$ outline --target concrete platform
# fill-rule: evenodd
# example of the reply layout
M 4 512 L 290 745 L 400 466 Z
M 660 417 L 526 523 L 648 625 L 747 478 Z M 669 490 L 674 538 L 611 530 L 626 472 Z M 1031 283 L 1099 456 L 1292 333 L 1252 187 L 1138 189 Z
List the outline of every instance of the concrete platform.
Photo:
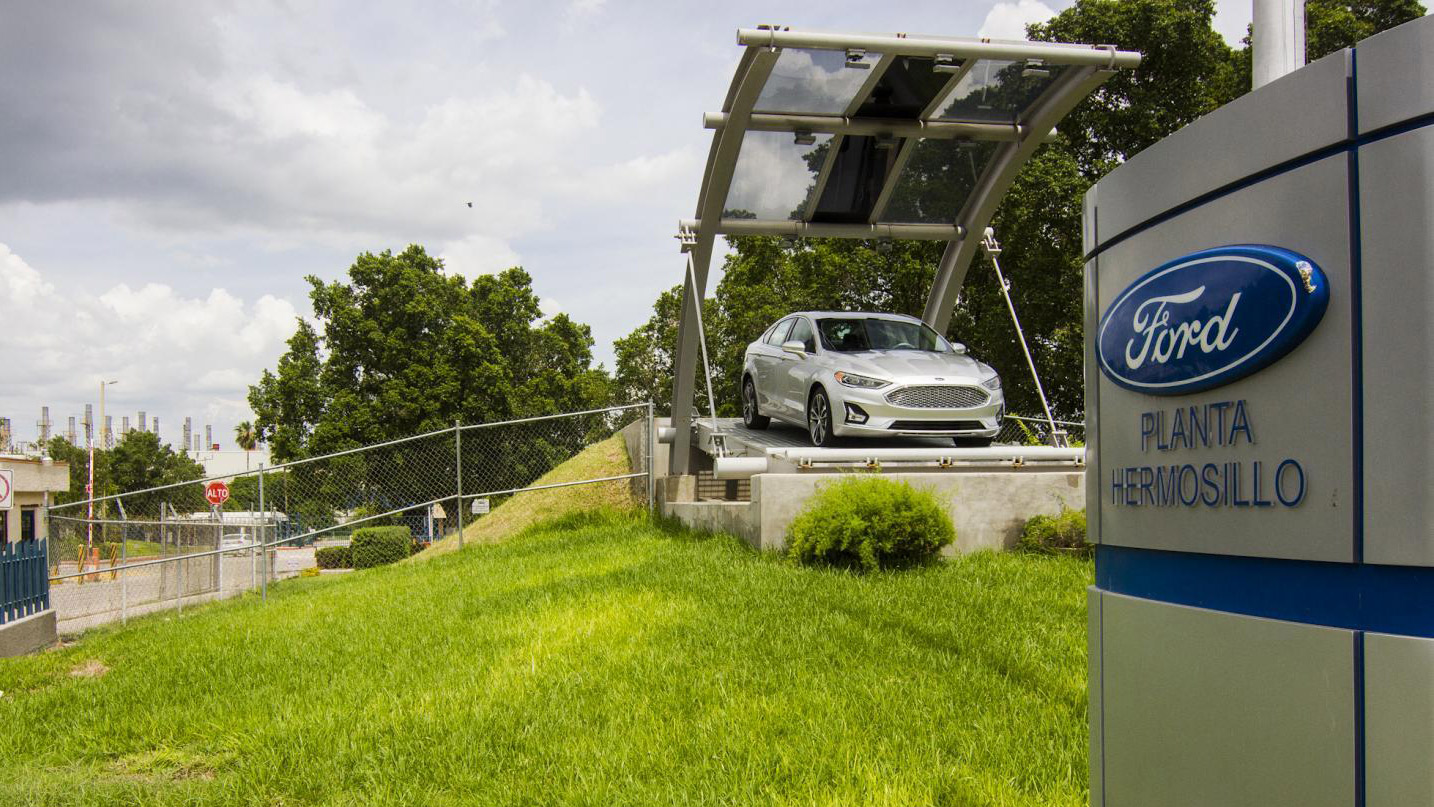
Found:
M 52 608 L 0 625 L 0 657 L 12 657 L 28 654 L 54 645 L 57 640 L 57 626 L 56 613 Z

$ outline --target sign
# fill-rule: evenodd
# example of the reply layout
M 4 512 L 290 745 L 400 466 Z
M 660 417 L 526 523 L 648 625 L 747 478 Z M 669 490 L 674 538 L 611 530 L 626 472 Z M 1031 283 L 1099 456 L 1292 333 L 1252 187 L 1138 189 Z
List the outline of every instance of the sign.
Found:
M 471 510 L 472 514 L 479 515 L 488 514 L 490 511 L 490 500 L 486 498 L 473 499 Z
M 0 510 L 7 510 L 12 509 L 14 504 L 13 485 L 13 470 L 0 470 Z
M 221 481 L 214 481 L 207 484 L 205 488 L 205 498 L 214 506 L 222 506 L 230 497 L 230 491 L 228 485 Z
M 446 519 L 446 512 L 440 503 L 436 503 L 432 506 L 431 517 L 434 519 Z
M 1237 245 L 1201 251 L 1173 260 L 1143 275 L 1117 296 L 1103 315 L 1098 332 L 1097 353 L 1101 370 L 1110 380 L 1124 388 L 1153 395 L 1188 394 L 1219 387 L 1266 368 L 1298 346 L 1316 328 L 1329 303 L 1329 286 L 1323 271 L 1306 257 L 1275 246 Z

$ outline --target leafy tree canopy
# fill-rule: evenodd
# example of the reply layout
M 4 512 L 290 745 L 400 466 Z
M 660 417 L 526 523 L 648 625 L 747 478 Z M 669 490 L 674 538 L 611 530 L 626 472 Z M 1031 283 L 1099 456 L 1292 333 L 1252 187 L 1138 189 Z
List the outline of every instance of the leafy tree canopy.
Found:
M 467 282 L 462 276 L 444 273 L 442 261 L 415 244 L 400 253 L 360 254 L 345 279 L 328 283 L 308 277 L 317 327 L 301 320 L 274 372 L 267 370 L 248 393 L 258 440 L 269 444 L 275 461 L 285 461 L 443 428 L 459 421 L 470 423 L 606 406 L 611 397 L 611 381 L 601 366 L 593 367 L 591 329 L 562 314 L 543 320 L 529 274 L 517 267 Z

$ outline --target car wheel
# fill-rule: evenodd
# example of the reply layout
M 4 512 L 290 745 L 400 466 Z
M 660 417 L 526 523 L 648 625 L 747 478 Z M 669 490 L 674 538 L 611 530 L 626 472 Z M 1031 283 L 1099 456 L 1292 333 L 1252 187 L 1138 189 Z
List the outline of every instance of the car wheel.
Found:
M 978 448 L 988 447 L 993 443 L 993 438 L 987 437 L 954 437 L 953 442 L 957 447 Z
M 817 447 L 828 447 L 832 445 L 835 439 L 832 431 L 831 409 L 828 397 L 823 389 L 819 388 L 810 397 L 807 408 L 807 416 L 809 436 L 813 445 Z
M 744 424 L 747 428 L 755 430 L 764 430 L 770 425 L 770 418 L 759 413 L 755 386 L 751 378 L 746 378 L 742 390 L 742 415 Z

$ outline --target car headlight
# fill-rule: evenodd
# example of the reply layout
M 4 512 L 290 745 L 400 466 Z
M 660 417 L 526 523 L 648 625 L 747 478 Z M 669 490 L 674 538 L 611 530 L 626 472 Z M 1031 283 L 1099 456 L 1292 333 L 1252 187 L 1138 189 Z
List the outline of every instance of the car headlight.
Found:
M 981 383 L 981 385 L 991 391 L 999 391 L 1001 388 L 1001 381 L 999 375 L 995 375 Z
M 876 389 L 887 385 L 891 382 L 874 378 L 859 375 L 842 371 L 838 371 L 834 373 L 835 379 L 842 385 L 850 387 L 868 389 Z

